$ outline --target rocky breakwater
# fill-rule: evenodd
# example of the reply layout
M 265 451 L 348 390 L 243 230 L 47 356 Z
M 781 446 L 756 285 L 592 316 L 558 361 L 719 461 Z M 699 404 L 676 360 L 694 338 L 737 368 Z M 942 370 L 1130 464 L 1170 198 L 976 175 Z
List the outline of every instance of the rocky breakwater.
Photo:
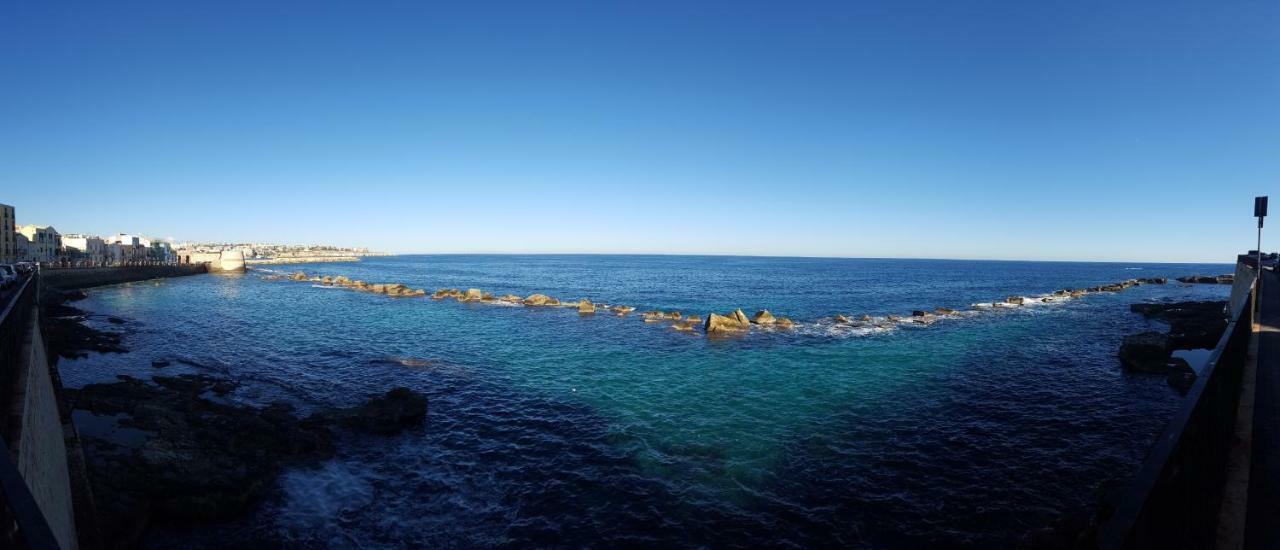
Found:
M 1095 293 L 1119 292 L 1129 288 L 1149 284 L 1167 284 L 1165 278 L 1140 278 L 1086 288 L 1068 288 L 1037 296 L 1009 296 L 999 301 L 972 304 L 966 313 L 947 307 L 916 310 L 907 316 L 890 315 L 874 317 L 863 315 L 856 320 L 842 314 L 816 321 L 812 325 L 842 328 L 867 328 L 891 330 L 900 326 L 927 327 L 942 319 L 972 316 L 986 310 L 1016 308 L 1067 301 Z M 713 334 L 734 334 L 748 332 L 753 326 L 770 331 L 785 331 L 796 327 L 796 323 L 785 317 L 776 317 L 767 310 L 760 310 L 750 319 L 740 309 L 730 314 L 708 314 L 706 318 L 684 315 L 677 311 L 651 310 L 639 315 L 645 324 L 664 325 L 679 332 Z M 464 303 L 545 308 L 556 307 L 575 310 L 584 318 L 596 317 L 598 312 L 607 312 L 623 318 L 636 310 L 635 306 L 595 303 L 588 299 L 562 300 L 545 294 L 535 293 L 523 298 L 513 294 L 499 296 L 477 289 L 440 288 L 429 296 L 434 300 L 453 300 Z M 425 296 L 425 291 L 400 284 L 383 284 L 371 285 L 344 277 L 318 277 L 299 272 L 288 276 L 273 275 L 265 278 L 315 283 L 398 297 Z
M 1170 326 L 1166 332 L 1150 331 L 1125 336 L 1118 353 L 1121 362 L 1130 371 L 1144 373 L 1165 375 L 1171 385 L 1185 391 L 1195 379 L 1196 373 L 1185 359 L 1171 356 L 1174 350 L 1210 349 L 1215 347 L 1228 323 L 1225 301 L 1192 301 L 1171 303 L 1140 303 L 1130 305 L 1131 311 L 1141 314 L 1145 318 L 1165 322 Z
M 1197 275 L 1181 277 L 1175 279 L 1179 282 L 1186 284 L 1234 284 L 1234 274 L 1224 274 L 1215 276 Z
M 427 295 L 424 289 L 414 289 L 399 283 L 388 283 L 372 284 L 359 280 L 353 280 L 344 276 L 333 277 L 329 276 L 310 276 L 302 272 L 297 272 L 287 276 L 273 275 L 264 278 L 268 280 L 277 280 L 281 279 L 298 282 L 308 282 L 326 286 L 342 288 L 362 292 L 385 295 L 392 297 L 422 297 Z
M 329 409 L 301 418 L 288 403 L 272 403 L 262 407 L 237 406 L 225 398 L 238 387 L 234 381 L 203 375 L 155 376 L 151 382 L 121 375 L 118 382 L 65 390 L 69 406 L 78 412 L 117 423 L 116 438 L 94 436 L 89 430 L 83 430 L 88 467 L 99 514 L 111 547 L 135 547 L 150 526 L 188 525 L 227 520 L 243 515 L 274 486 L 275 479 L 284 467 L 312 465 L 333 454 L 335 429 L 388 436 L 423 424 L 427 409 L 426 397 L 405 388 L 395 388 L 357 407 Z

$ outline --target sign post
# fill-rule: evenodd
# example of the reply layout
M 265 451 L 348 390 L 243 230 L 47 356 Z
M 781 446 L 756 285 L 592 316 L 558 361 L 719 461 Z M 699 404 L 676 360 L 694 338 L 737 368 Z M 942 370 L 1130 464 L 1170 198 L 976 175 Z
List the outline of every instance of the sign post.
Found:
M 1257 196 L 1254 202 L 1254 215 L 1257 219 L 1257 247 L 1255 251 L 1256 255 L 1256 277 L 1254 291 L 1254 311 L 1255 322 L 1257 322 L 1260 310 L 1261 290 L 1263 275 L 1261 240 L 1261 234 L 1267 210 L 1268 196 Z

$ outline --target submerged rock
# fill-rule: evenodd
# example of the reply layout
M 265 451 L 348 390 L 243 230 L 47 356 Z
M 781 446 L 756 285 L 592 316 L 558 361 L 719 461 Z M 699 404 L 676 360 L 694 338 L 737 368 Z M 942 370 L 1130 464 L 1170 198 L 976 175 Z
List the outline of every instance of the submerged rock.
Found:
M 331 411 L 318 414 L 315 419 L 323 421 L 333 421 L 342 426 L 380 435 L 392 435 L 412 427 L 421 425 L 427 412 L 427 398 L 421 394 L 404 387 L 396 387 L 382 395 L 371 399 L 362 405 L 350 408 Z
M 836 314 L 833 319 L 835 323 L 842 324 L 846 324 L 850 323 L 850 319 L 844 315 Z
M 1023 305 L 1025 301 L 1024 297 L 1016 296 L 1010 296 L 1005 299 L 1005 304 L 1018 305 Z
M 548 306 L 559 305 L 559 301 L 544 294 L 533 294 L 523 300 L 524 305 L 529 306 Z
M 357 407 L 329 411 L 300 419 L 289 404 L 273 403 L 261 408 L 232 406 L 204 395 L 224 395 L 236 388 L 236 382 L 204 375 L 185 375 L 172 377 L 154 376 L 154 383 L 120 375 L 119 382 L 64 389 L 69 407 L 99 415 L 119 415 L 121 426 L 142 431 L 142 441 L 110 441 L 82 434 L 94 499 L 111 547 L 135 547 L 148 526 L 220 521 L 244 515 L 275 482 L 276 477 L 286 466 L 310 466 L 333 453 L 331 425 L 379 434 L 391 434 L 422 423 L 426 412 L 426 398 L 406 388 L 396 388 Z
M 1118 355 L 1126 367 L 1140 372 L 1164 374 L 1170 370 L 1168 366 L 1172 349 L 1168 338 L 1165 334 L 1152 331 L 1125 336 Z

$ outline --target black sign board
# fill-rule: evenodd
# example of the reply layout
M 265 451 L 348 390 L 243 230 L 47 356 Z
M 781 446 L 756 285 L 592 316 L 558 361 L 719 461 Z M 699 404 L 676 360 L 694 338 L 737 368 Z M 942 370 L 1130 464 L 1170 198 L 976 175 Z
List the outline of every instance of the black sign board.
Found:
M 1261 218 L 1267 216 L 1267 210 L 1268 196 L 1261 196 L 1259 197 L 1255 197 L 1254 210 L 1254 216 Z

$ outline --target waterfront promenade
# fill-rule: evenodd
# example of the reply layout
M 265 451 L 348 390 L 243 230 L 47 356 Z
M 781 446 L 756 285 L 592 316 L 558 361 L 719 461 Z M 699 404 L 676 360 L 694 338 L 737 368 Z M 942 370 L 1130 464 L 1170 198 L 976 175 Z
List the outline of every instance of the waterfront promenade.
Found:
M 1254 396 L 1247 508 L 1244 544 L 1247 549 L 1269 549 L 1280 548 L 1280 277 L 1274 272 L 1264 271 L 1259 321 L 1256 328 L 1258 341 L 1256 383 Z

